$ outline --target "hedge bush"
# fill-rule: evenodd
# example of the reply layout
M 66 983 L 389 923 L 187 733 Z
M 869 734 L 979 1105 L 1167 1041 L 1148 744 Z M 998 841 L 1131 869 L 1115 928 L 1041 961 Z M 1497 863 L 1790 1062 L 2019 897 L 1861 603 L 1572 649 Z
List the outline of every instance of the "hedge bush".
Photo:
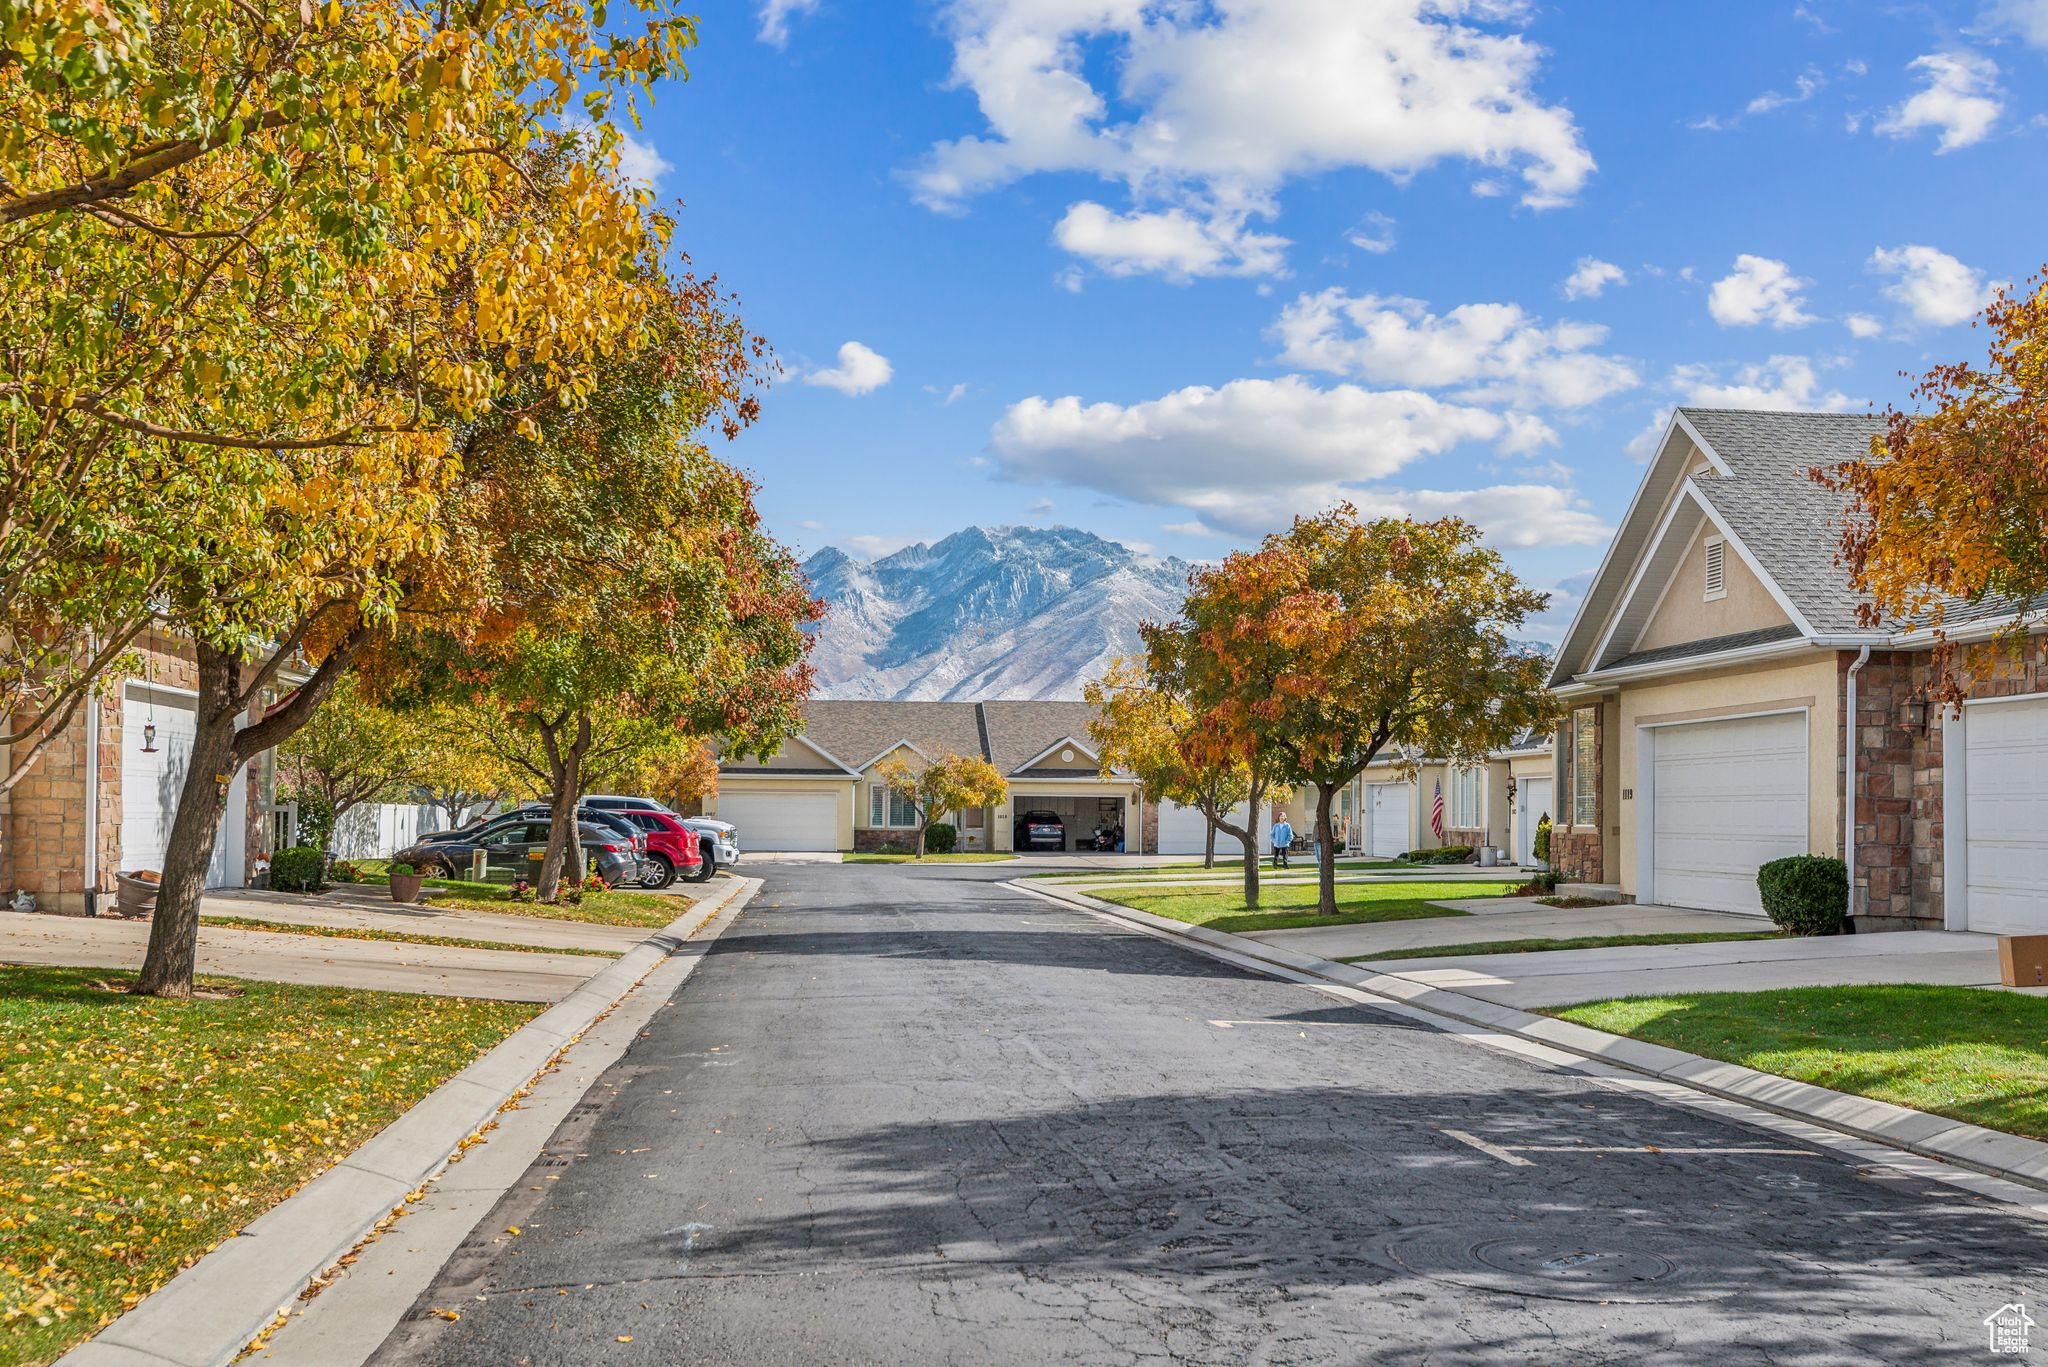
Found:
M 1758 873 L 1758 885 L 1764 910 L 1778 927 L 1797 936 L 1840 934 L 1848 912 L 1849 891 L 1846 868 L 1841 858 L 1799 854 L 1763 864 Z
M 1552 822 L 1548 814 L 1544 814 L 1538 821 L 1533 838 L 1532 853 L 1534 859 L 1544 864 L 1549 864 L 1552 835 Z
M 326 868 L 325 854 L 321 849 L 309 846 L 300 846 L 278 852 L 273 858 L 270 873 L 270 882 L 273 889 L 298 892 L 317 892 L 324 885 Z
M 1405 853 L 1400 857 L 1402 862 L 1435 865 L 1455 864 L 1469 862 L 1474 855 L 1474 846 L 1456 845 L 1414 850 Z
M 958 835 L 956 827 L 950 823 L 935 822 L 926 828 L 924 847 L 927 854 L 942 854 L 954 852 L 957 846 Z

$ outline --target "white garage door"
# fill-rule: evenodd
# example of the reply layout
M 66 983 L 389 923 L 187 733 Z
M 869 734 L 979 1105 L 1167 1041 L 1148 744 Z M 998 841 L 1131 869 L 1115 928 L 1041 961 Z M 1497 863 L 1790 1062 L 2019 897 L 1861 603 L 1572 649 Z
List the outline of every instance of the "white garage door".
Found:
M 1682 907 L 1763 914 L 1756 881 L 1759 866 L 1780 857 L 1808 852 L 1807 716 L 1804 712 L 1654 728 L 1651 902 Z
M 1375 858 L 1394 858 L 1408 851 L 1412 825 L 1411 802 L 1411 785 L 1404 783 L 1368 785 L 1366 792 L 1367 824 L 1366 853 Z
M 1157 853 L 1167 855 L 1202 855 L 1206 847 L 1207 820 L 1199 809 L 1168 802 L 1160 804 Z M 1219 855 L 1242 856 L 1242 844 L 1235 836 L 1218 830 L 1216 837 Z M 1242 804 L 1226 818 L 1242 828 L 1249 817 L 1249 808 Z
M 739 847 L 743 852 L 808 851 L 835 851 L 839 849 L 838 830 L 839 798 L 832 793 L 740 793 L 719 796 L 715 818 L 737 826 Z
M 196 728 L 193 700 L 174 694 L 132 685 L 123 701 L 121 843 L 117 871 L 160 870 L 180 795 L 189 768 Z M 234 778 L 206 881 L 208 887 L 239 886 L 243 881 L 247 768 Z M 145 753 L 146 726 L 155 725 L 154 753 Z
M 1967 845 L 1967 922 L 1969 930 L 2003 934 L 2048 932 L 2048 904 L 2041 889 L 2048 884 L 2048 785 L 2041 776 L 2048 771 L 2048 698 L 1970 706 L 1966 709 L 1964 814 Z

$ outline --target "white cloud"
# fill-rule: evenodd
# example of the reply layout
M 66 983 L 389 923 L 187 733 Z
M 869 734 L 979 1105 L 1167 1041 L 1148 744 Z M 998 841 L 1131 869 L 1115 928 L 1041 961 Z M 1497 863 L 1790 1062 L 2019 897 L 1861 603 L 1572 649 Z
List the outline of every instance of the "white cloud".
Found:
M 1040 499 L 1033 503 L 1028 510 L 1030 514 L 1040 516 L 1056 511 L 1056 505 L 1052 499 Z
M 1469 442 L 1486 442 L 1515 453 L 1556 436 L 1538 421 L 1443 401 L 1412 390 L 1373 391 L 1344 383 L 1325 389 L 1294 375 L 1276 380 L 1240 379 L 1218 387 L 1194 386 L 1130 405 L 1035 397 L 1011 405 L 990 438 L 1002 474 L 1013 481 L 1082 487 L 1153 506 L 1184 509 L 1194 517 L 1166 528 L 1180 535 L 1260 535 L 1294 516 L 1347 498 L 1369 512 L 1437 516 L 1455 512 L 1471 517 L 1505 545 L 1596 544 L 1608 528 L 1569 491 L 1533 483 L 1463 491 L 1395 489 L 1381 483 L 1412 463 Z
M 911 537 L 887 536 L 872 534 L 857 534 L 842 539 L 841 544 L 861 557 L 868 560 L 880 559 L 914 543 L 916 539 Z
M 850 397 L 864 395 L 886 385 L 893 376 L 893 368 L 888 359 L 858 341 L 848 341 L 839 348 L 837 355 L 838 365 L 830 368 L 815 368 L 803 376 L 804 383 L 833 389 Z
M 1359 224 L 1347 234 L 1347 239 L 1353 246 L 1373 254 L 1384 254 L 1391 251 L 1396 243 L 1395 220 L 1382 212 L 1373 211 L 1366 214 Z
M 1792 275 L 1785 262 L 1744 253 L 1736 258 L 1732 273 L 1714 283 L 1710 291 L 1708 305 L 1711 316 L 1722 326 L 1752 326 L 1767 322 L 1778 328 L 1797 327 L 1816 320 L 1804 310 L 1800 291 L 1812 282 Z
M 779 49 L 786 47 L 790 34 L 790 22 L 795 17 L 815 13 L 821 0 L 760 0 L 757 7 L 759 23 L 758 34 L 759 40 Z
M 1850 313 L 1842 320 L 1852 336 L 1860 340 L 1867 340 L 1881 335 L 1884 330 L 1884 324 L 1882 320 L 1873 315 L 1862 313 Z
M 1940 129 L 1937 153 L 1944 153 L 1976 143 L 1988 135 L 2003 109 L 2002 92 L 1997 84 L 1998 68 L 1991 60 L 1973 52 L 1960 50 L 1927 54 L 1909 64 L 1909 69 L 1923 73 L 1927 86 L 1890 111 L 1876 126 L 1876 131 L 1900 139 L 1925 129 Z
M 971 389 L 966 382 L 958 382 L 943 389 L 939 386 L 930 384 L 922 386 L 925 393 L 936 396 L 941 406 L 949 406 L 967 395 Z
M 1995 33 L 2013 35 L 2036 47 L 2048 48 L 2048 0 L 1994 0 L 1979 14 L 1979 26 Z
M 614 125 L 617 168 L 621 177 L 631 184 L 656 189 L 661 177 L 676 168 L 660 154 L 654 144 Z M 600 135 L 595 125 L 578 111 L 572 111 L 562 117 L 563 128 L 577 135 L 595 153 L 600 144 Z
M 1698 363 L 1675 366 L 1667 376 L 1664 387 L 1675 394 L 1680 405 L 1767 411 L 1844 411 L 1863 406 L 1865 401 L 1826 386 L 1813 359 L 1802 355 L 1774 355 L 1764 362 L 1729 365 Z M 1649 424 L 1628 443 L 1628 452 L 1640 461 L 1651 456 L 1669 421 L 1670 409 L 1660 409 Z
M 1578 258 L 1575 269 L 1562 284 L 1561 289 L 1564 299 L 1599 298 L 1609 285 L 1627 285 L 1627 275 L 1620 266 L 1589 256 Z
M 1283 344 L 1282 359 L 1290 364 L 1379 383 L 1428 389 L 1453 389 L 1461 400 L 1553 407 L 1580 407 L 1637 384 L 1639 378 L 1628 363 L 1587 350 L 1605 340 L 1604 326 L 1564 321 L 1550 326 L 1513 304 L 1467 304 L 1435 316 L 1423 301 L 1375 294 L 1349 295 L 1337 287 L 1315 294 L 1304 294 L 1285 309 L 1271 331 Z
M 1930 246 L 1913 244 L 1875 251 L 1868 262 L 1871 270 L 1894 278 L 1884 289 L 1886 296 L 1906 307 L 1914 322 L 1943 327 L 1969 320 L 1991 300 L 1997 286 L 1986 282 L 1981 273 L 1948 254 Z
M 1507 0 L 1306 0 L 1201 4 L 1147 0 L 948 0 L 943 16 L 955 54 L 950 83 L 974 94 L 987 127 L 981 133 L 938 143 L 909 177 L 920 202 L 950 212 L 980 193 L 1037 173 L 1080 172 L 1125 185 L 1132 197 L 1129 213 L 1104 211 L 1095 227 L 1141 214 L 1206 219 L 1206 237 L 1233 244 L 1224 258 L 1241 270 L 1279 269 L 1279 241 L 1239 246 L 1247 216 L 1271 216 L 1279 189 L 1291 178 L 1356 166 L 1403 180 L 1446 160 L 1476 162 L 1494 176 L 1520 176 L 1522 203 L 1542 209 L 1571 201 L 1595 168 L 1569 110 L 1535 94 L 1541 51 L 1517 29 L 1527 7 Z M 1162 269 L 1197 275 L 1187 252 L 1168 252 Z M 1146 253 L 1116 257 L 1143 270 Z
M 800 525 L 804 530 L 819 531 L 825 530 L 825 524 L 819 521 L 807 519 L 802 521 Z
M 1054 239 L 1063 249 L 1118 277 L 1152 272 L 1182 282 L 1197 276 L 1261 275 L 1282 272 L 1287 238 L 1248 231 L 1244 215 L 1216 215 L 1205 218 L 1179 208 L 1118 214 L 1100 204 L 1084 200 L 1071 206 L 1054 230 Z
M 1756 115 L 1767 113 L 1786 106 L 1805 102 L 1810 99 L 1826 85 L 1825 77 L 1815 68 L 1810 67 L 1795 79 L 1795 91 L 1789 94 L 1773 89 L 1754 97 L 1745 108 L 1745 114 Z

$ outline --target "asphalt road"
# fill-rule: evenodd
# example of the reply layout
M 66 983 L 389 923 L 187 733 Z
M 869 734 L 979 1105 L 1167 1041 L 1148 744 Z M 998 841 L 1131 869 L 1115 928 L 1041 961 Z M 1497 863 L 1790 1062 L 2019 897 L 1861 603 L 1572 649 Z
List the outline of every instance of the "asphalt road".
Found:
M 1621 1093 L 1292 985 L 1244 974 L 1170 944 L 993 886 L 999 869 L 788 866 L 752 870 L 768 884 L 381 1349 L 379 1364 L 1447 1363 L 1482 1362 L 1862 1363 L 1985 1359 L 1985 1315 L 2045 1292 L 2043 1225 L 1949 1189 L 1796 1148 L 1782 1137 Z

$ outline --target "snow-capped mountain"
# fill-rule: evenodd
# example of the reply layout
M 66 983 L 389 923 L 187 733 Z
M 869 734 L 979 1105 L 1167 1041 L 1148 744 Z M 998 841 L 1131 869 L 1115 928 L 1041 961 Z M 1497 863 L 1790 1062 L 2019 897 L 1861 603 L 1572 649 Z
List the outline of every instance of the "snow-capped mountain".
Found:
M 812 654 L 821 697 L 934 700 L 1019 699 L 1072 700 L 1118 656 L 1140 652 L 1139 624 L 1176 618 L 1192 566 L 1180 560 L 1147 555 L 1072 528 L 969 528 L 930 545 L 919 543 L 873 561 L 857 561 L 835 547 L 820 551 L 803 564 L 814 594 L 829 605 Z

